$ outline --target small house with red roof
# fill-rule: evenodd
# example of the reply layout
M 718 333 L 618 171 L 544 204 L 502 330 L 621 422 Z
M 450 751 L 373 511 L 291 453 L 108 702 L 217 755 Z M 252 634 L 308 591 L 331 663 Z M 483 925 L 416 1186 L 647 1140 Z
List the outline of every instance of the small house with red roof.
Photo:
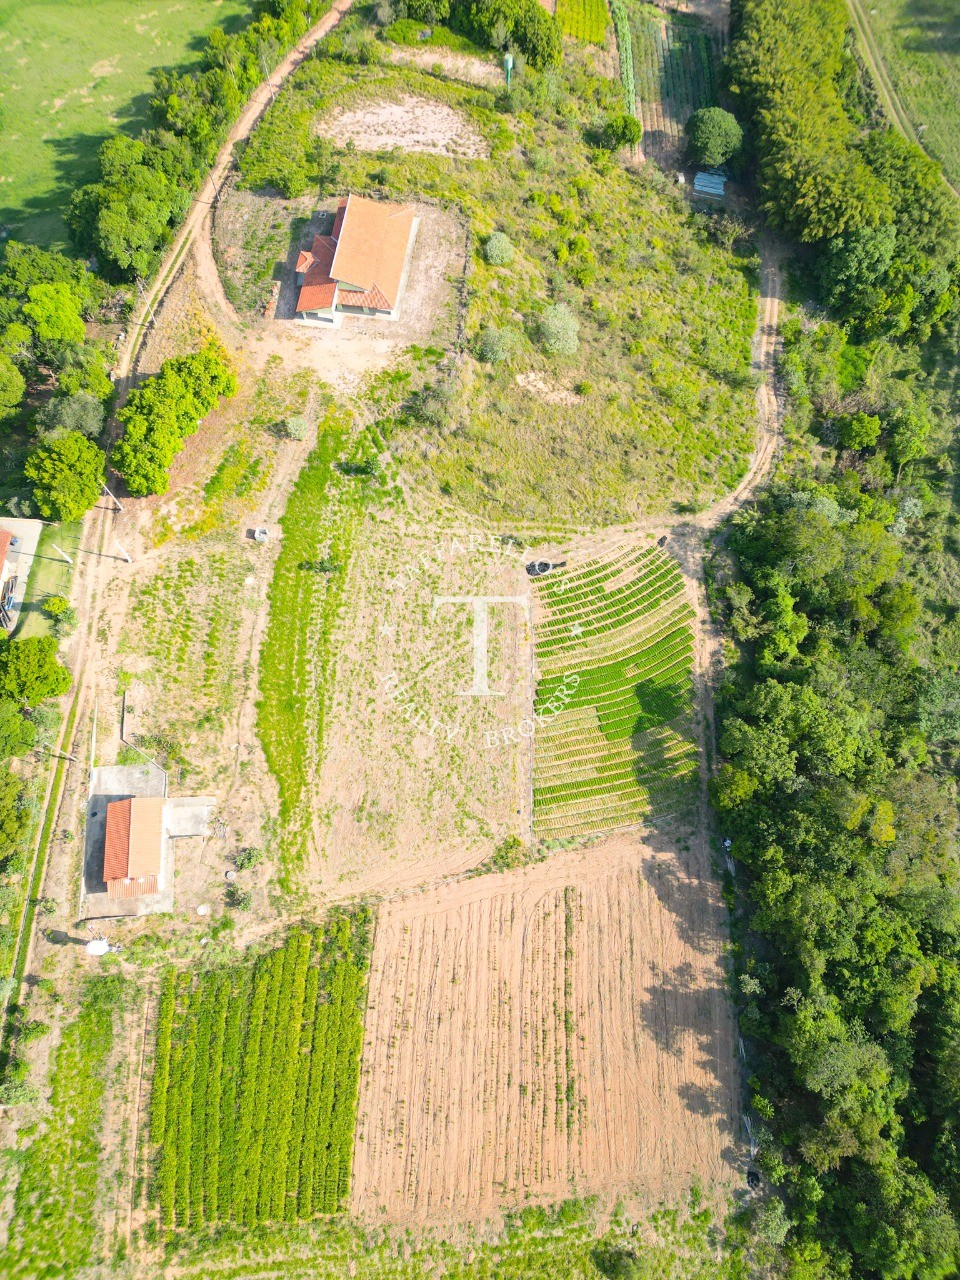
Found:
M 316 235 L 310 249 L 301 251 L 296 266 L 299 291 L 296 306 L 297 318 L 337 325 L 344 314 L 396 318 L 407 277 L 418 221 L 411 207 L 351 195 L 340 202 L 330 235 Z
M 165 888 L 163 862 L 164 839 L 164 797 L 141 796 L 111 801 L 107 804 L 103 875 L 108 895 L 111 899 L 138 897 L 161 892 Z

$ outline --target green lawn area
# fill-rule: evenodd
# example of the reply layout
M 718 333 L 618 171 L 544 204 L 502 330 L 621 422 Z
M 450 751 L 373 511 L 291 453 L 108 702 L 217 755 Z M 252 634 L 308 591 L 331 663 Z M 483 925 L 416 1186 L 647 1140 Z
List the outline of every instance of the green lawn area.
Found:
M 129 0 L 0 0 L 0 222 L 19 238 L 42 244 L 62 244 L 67 237 L 61 213 L 73 190 L 94 178 L 96 148 L 116 129 L 135 134 L 147 120 L 152 69 L 187 62 L 196 56 L 205 34 L 217 24 L 234 31 L 249 18 L 252 0 L 165 0 L 153 6 Z
M 82 526 L 80 522 L 65 524 L 46 524 L 41 532 L 24 599 L 24 603 L 16 634 L 18 638 L 52 634 L 51 621 L 41 612 L 40 605 L 44 598 L 50 594 L 68 596 L 79 549 Z M 54 544 L 74 559 L 74 565 L 70 565 L 59 554 Z
M 926 150 L 941 162 L 953 186 L 960 186 L 960 0 L 872 0 L 864 8 L 867 21 L 879 45 L 892 82 Z

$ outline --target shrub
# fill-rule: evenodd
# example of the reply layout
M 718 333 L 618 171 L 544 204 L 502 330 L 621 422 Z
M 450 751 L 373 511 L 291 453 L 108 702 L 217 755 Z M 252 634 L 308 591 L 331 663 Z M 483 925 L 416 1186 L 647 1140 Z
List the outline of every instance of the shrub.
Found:
M 579 323 L 569 307 L 564 304 L 557 304 L 548 308 L 540 318 L 538 326 L 539 340 L 544 350 L 550 355 L 571 356 L 577 352 L 579 344 Z
M 509 328 L 502 329 L 491 325 L 484 328 L 480 335 L 477 351 L 479 359 L 486 363 L 495 364 L 508 362 L 516 352 L 519 341 L 519 335 L 516 330 Z
M 146 380 L 132 392 L 118 416 L 125 427 L 124 436 L 113 452 L 112 462 L 134 496 L 165 493 L 169 483 L 168 470 L 188 435 L 195 431 L 201 420 L 216 404 L 220 396 L 233 396 L 237 385 L 224 348 L 215 342 L 209 342 L 199 352 L 165 361 L 158 374 Z
M 65 597 L 58 595 L 47 595 L 42 604 L 42 609 L 44 613 L 51 618 L 55 618 L 66 612 L 70 607 L 69 602 Z
M 70 674 L 57 660 L 57 644 L 53 638 L 45 636 L 0 641 L 0 693 L 33 708 L 46 699 L 64 693 L 70 687 Z
M 458 0 L 451 13 L 451 24 L 472 36 L 478 43 L 499 48 L 515 45 L 536 69 L 559 66 L 562 58 L 562 44 L 559 27 L 553 17 L 535 0 L 474 0 L 470 3 Z
M 837 423 L 837 439 L 841 447 L 856 450 L 875 446 L 879 440 L 881 429 L 881 423 L 879 417 L 861 412 L 839 419 Z
M 305 441 L 310 429 L 310 425 L 306 417 L 302 415 L 291 415 L 283 422 L 283 432 L 288 439 L 300 442 Z
M 692 114 L 686 126 L 691 156 L 697 163 L 709 166 L 722 165 L 739 151 L 743 140 L 742 129 L 733 115 L 719 107 L 701 108 Z
M 103 428 L 104 408 L 102 401 L 86 390 L 73 394 L 55 397 L 42 408 L 38 415 L 38 426 L 45 437 L 55 437 L 71 432 L 78 432 L 90 438 L 97 437 Z
M 407 16 L 412 19 L 431 25 L 438 23 L 444 23 L 450 16 L 450 0 L 406 0 Z
M 640 121 L 634 116 L 626 112 L 622 112 L 608 118 L 604 125 L 601 136 L 602 145 L 609 150 L 614 151 L 627 146 L 637 146 L 642 139 L 643 127 Z
M 240 911 L 249 911 L 252 905 L 252 893 L 249 889 L 243 888 L 235 884 L 231 884 L 227 886 L 226 895 L 226 900 L 228 905 L 233 908 Z
M 258 847 L 252 846 L 239 850 L 235 858 L 235 865 L 237 870 L 244 870 L 252 868 L 260 864 L 263 860 L 264 855 L 262 849 Z
M 0 702 L 0 760 L 5 760 L 12 756 L 23 756 L 34 746 L 36 732 L 34 724 L 24 716 L 22 709 L 17 702 L 7 697 L 1 697 Z
M 495 266 L 501 266 L 509 264 L 514 259 L 514 248 L 507 235 L 499 231 L 495 231 L 485 240 L 483 248 L 483 256 L 486 262 Z

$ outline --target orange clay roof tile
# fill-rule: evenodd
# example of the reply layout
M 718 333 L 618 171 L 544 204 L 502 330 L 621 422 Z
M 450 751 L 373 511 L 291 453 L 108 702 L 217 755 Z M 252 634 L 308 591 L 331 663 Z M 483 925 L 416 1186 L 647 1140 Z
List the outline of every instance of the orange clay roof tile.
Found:
M 351 195 L 347 201 L 330 275 L 340 283 L 355 285 L 367 293 L 378 287 L 388 305 L 385 309 L 392 309 L 397 302 L 415 215 L 411 207 L 371 200 Z

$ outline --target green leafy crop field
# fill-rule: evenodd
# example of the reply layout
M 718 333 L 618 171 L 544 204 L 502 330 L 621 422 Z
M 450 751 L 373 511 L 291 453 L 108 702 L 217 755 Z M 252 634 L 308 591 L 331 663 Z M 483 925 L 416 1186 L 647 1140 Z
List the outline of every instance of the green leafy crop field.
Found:
M 154 1076 L 149 1124 L 151 1139 L 157 1150 L 154 1190 L 164 1225 L 190 1228 L 221 1221 L 251 1226 L 264 1221 L 290 1221 L 340 1209 L 347 1194 L 352 1154 L 370 923 L 365 909 L 333 917 L 317 932 L 294 931 L 283 946 L 264 955 L 254 966 L 210 970 L 197 977 L 169 969 L 163 980 L 158 1012 Z
M 6 1280 L 35 1280 L 40 1276 L 65 1275 L 64 1262 L 68 1258 L 74 1275 L 101 1261 L 102 1231 L 96 1216 L 107 1071 L 124 994 L 124 983 L 115 975 L 93 977 L 82 990 L 78 1015 L 66 1024 L 59 1044 L 54 1053 L 50 1078 L 50 1110 L 45 1114 L 42 1132 L 21 1153 L 4 1153 L 20 1169 L 14 1197 L 14 1214 L 4 1246 L 2 1273 Z
M 720 62 L 723 52 L 722 35 L 714 28 L 692 16 L 666 13 L 650 4 L 628 4 L 625 9 L 630 33 L 629 77 L 634 88 L 638 114 L 644 125 L 644 150 L 665 164 L 673 161 L 682 147 L 685 123 L 695 110 L 716 104 Z
M 605 0 L 558 0 L 555 15 L 563 34 L 587 42 L 602 44 L 609 24 L 609 16 Z
M 693 612 L 684 595 L 680 571 L 669 555 L 652 549 L 626 549 L 536 581 L 536 592 L 546 615 L 535 623 L 536 658 L 541 674 L 534 710 L 545 719 L 535 741 L 534 790 L 535 831 L 542 840 L 558 840 L 604 831 L 672 813 L 683 807 L 696 767 L 696 747 L 690 735 Z
M 96 151 L 101 142 L 117 130 L 134 133 L 147 121 L 152 69 L 190 61 L 201 37 L 217 25 L 233 31 L 251 15 L 251 0 L 192 0 L 188 3 L 143 4 L 133 0 L 0 0 L 0 221 L 18 238 L 44 244 L 59 244 L 67 240 L 62 213 L 74 189 L 96 178 Z
M 897 94 L 924 148 L 943 165 L 948 178 L 954 186 L 960 188 L 960 0 L 872 0 L 861 7 L 864 21 L 868 24 Z

